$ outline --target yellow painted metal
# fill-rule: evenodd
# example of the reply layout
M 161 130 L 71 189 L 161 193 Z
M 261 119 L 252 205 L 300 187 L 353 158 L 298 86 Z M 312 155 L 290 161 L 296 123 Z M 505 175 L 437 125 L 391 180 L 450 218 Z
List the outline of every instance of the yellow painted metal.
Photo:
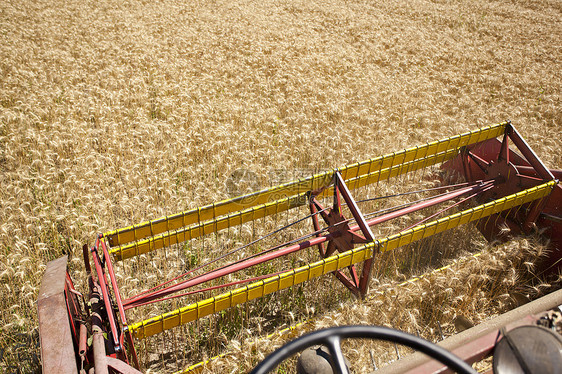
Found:
M 112 247 L 139 240 L 173 230 L 216 218 L 237 211 L 279 200 L 328 186 L 332 180 L 333 170 L 258 191 L 254 193 L 225 200 L 198 208 L 134 225 L 105 233 L 104 236 Z M 508 122 L 504 122 L 437 141 L 418 146 L 342 167 L 338 169 L 346 182 L 350 179 L 355 178 L 398 165 L 425 158 L 502 135 Z
M 453 260 L 450 264 L 423 274 L 419 276 L 411 278 L 398 284 L 396 287 L 404 287 L 420 281 L 420 280 L 452 268 L 467 261 L 482 256 L 482 251 L 462 258 Z M 285 328 L 269 334 L 263 338 L 263 337 L 258 341 L 266 341 L 276 336 L 289 335 L 295 335 L 298 330 L 308 325 L 315 320 L 313 317 Z M 201 373 L 206 365 L 212 362 L 225 357 L 232 353 L 226 352 L 189 366 L 182 370 L 176 372 L 173 374 Z M 389 294 L 392 295 L 396 293 L 396 288 L 391 288 L 382 292 L 371 295 L 368 300 L 378 299 L 383 300 L 385 295 Z
M 122 260 L 165 247 L 215 232 L 226 228 L 235 226 L 274 214 L 285 211 L 294 207 L 301 206 L 305 204 L 307 200 L 306 192 L 297 195 L 231 213 L 218 218 L 205 221 L 189 226 L 170 231 L 141 240 L 116 247 L 110 249 L 110 253 L 114 255 L 117 260 Z
M 304 179 L 291 182 L 250 194 L 174 215 L 158 219 L 103 234 L 111 246 L 110 252 L 118 261 L 224 229 L 271 215 L 306 204 L 306 195 L 308 191 L 327 187 L 331 183 L 333 170 Z M 461 147 L 499 136 L 504 133 L 506 122 L 418 146 L 342 167 L 338 169 L 350 189 L 355 189 L 449 160 L 457 155 Z M 320 196 L 331 194 L 333 189 L 326 188 Z
M 175 230 L 113 248 L 109 252 L 114 255 L 117 260 L 122 260 L 192 239 L 244 223 L 285 211 L 294 207 L 305 205 L 308 201 L 306 192 L 291 197 L 256 206 L 197 224 Z M 409 172 L 440 163 L 455 157 L 458 153 L 458 149 L 453 149 L 438 154 L 388 167 L 368 174 L 349 179 L 347 184 L 350 189 L 355 189 L 400 175 Z M 330 196 L 333 192 L 333 187 L 324 189 L 318 197 Z
M 489 216 L 538 199 L 548 196 L 558 181 L 550 181 L 538 186 L 447 216 L 382 239 L 372 242 L 346 252 L 337 254 L 330 257 L 251 284 L 161 315 L 131 324 L 129 328 L 137 339 L 148 337 L 177 326 L 182 325 L 228 308 L 295 285 L 373 257 L 374 253 L 388 251 L 472 221 L 476 221 Z

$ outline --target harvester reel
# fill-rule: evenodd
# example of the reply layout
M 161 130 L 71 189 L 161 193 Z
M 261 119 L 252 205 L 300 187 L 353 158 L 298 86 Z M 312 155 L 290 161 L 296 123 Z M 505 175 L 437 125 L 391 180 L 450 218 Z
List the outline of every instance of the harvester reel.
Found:
M 38 303 L 42 347 L 43 367 L 53 372 L 75 372 L 76 365 L 95 367 L 96 373 L 109 369 L 120 372 L 139 372 L 140 366 L 134 343 L 205 317 L 331 273 L 357 297 L 365 297 L 371 277 L 371 270 L 380 253 L 392 251 L 468 223 L 474 223 L 489 241 L 501 237 L 502 227 L 508 226 L 514 234 L 530 232 L 536 225 L 550 240 L 548 265 L 552 271 L 560 270 L 562 254 L 562 188 L 558 184 L 562 171 L 548 169 L 508 121 L 440 140 L 388 154 L 208 205 L 144 222 L 98 235 L 92 247 L 84 246 L 84 261 L 89 280 L 89 302 L 80 308 L 78 295 L 65 271 L 66 260 L 48 265 Z M 119 281 L 128 275 L 121 272 L 151 258 L 158 250 L 175 255 L 178 263 L 188 264 L 185 272 L 163 280 L 156 277 L 142 278 L 144 290 L 127 290 L 127 297 L 122 296 Z M 380 196 L 372 186 L 402 177 L 419 187 L 416 172 L 436 166 L 457 177 L 454 183 Z M 213 234 L 218 242 L 232 230 L 246 243 L 226 239 L 224 246 L 210 248 L 216 257 L 204 263 L 192 264 L 186 257 L 186 248 L 196 247 L 205 249 L 206 240 L 194 241 Z M 294 264 L 296 254 L 317 247 L 319 260 L 294 268 L 276 268 L 270 263 Z M 70 320 L 72 329 L 64 330 L 65 346 L 60 352 L 68 357 L 57 361 L 58 331 L 68 325 L 67 321 L 59 322 L 56 328 L 45 328 L 53 320 L 52 315 Z M 249 171 L 234 172 L 227 184 L 232 191 L 242 179 L 249 185 L 257 183 L 257 177 Z M 264 234 L 264 230 L 255 230 L 256 222 L 278 222 L 287 216 L 287 224 Z M 378 329 L 369 336 L 401 339 L 428 348 L 417 340 L 410 341 L 400 334 Z M 156 313 L 147 318 L 127 312 L 160 302 Z M 377 232 L 395 231 L 390 236 L 376 237 L 371 228 L 390 223 Z M 375 195 L 356 200 L 355 193 L 374 191 Z M 179 300 L 191 300 L 178 309 L 167 310 Z M 516 146 L 521 155 L 510 149 L 509 141 Z M 240 234 L 250 226 L 254 228 L 245 236 Z M 412 219 L 407 228 L 401 217 Z M 138 258 L 135 265 L 126 264 L 131 258 Z M 312 229 L 302 227 L 305 221 L 311 222 Z M 271 269 L 265 274 L 255 267 Z M 392 202 L 396 197 L 401 199 L 398 206 Z M 347 336 L 348 330 L 341 330 L 341 337 Z M 429 214 L 419 221 L 419 213 Z M 93 349 L 86 342 L 94 339 Z M 333 343 L 333 354 L 340 354 Z M 365 211 L 375 205 L 376 211 Z

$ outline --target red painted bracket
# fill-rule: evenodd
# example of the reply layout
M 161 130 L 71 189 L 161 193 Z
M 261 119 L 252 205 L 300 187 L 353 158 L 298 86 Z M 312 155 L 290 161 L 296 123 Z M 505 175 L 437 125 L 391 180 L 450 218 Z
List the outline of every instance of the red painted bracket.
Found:
M 355 244 L 361 244 L 370 242 L 374 240 L 374 236 L 365 218 L 361 212 L 343 179 L 339 171 L 334 174 L 334 194 L 333 205 L 327 212 L 312 194 L 309 202 L 313 222 L 314 230 L 319 232 L 320 228 L 318 217 L 319 214 L 329 228 L 328 230 L 331 235 L 327 248 L 326 249 L 323 243 L 318 244 L 319 253 L 324 258 L 331 256 L 335 251 L 344 252 L 353 249 Z M 360 277 L 354 264 L 348 267 L 349 277 L 340 270 L 334 272 L 335 277 L 341 281 L 354 295 L 363 298 L 367 293 L 370 274 L 372 268 L 373 258 L 369 258 L 363 263 L 363 267 Z M 362 234 L 357 233 L 349 225 L 350 220 L 345 218 L 342 213 L 341 198 L 346 203 Z
M 464 148 L 456 158 L 443 164 L 442 169 L 454 171 L 469 181 L 494 178 L 496 182 L 494 188 L 482 194 L 478 199 L 482 203 L 518 192 L 552 180 L 560 180 L 562 176 L 561 170 L 549 170 L 511 123 L 508 123 L 502 140 L 492 139 Z M 536 227 L 550 239 L 550 250 L 549 259 L 545 261 L 546 267 L 552 267 L 562 261 L 562 186 L 557 185 L 549 196 L 501 213 L 492 215 L 488 219 L 477 223 L 477 227 L 488 240 L 507 240 L 514 235 L 531 233 Z M 516 146 L 518 153 L 510 147 L 510 142 Z M 508 231 L 501 229 L 508 226 Z

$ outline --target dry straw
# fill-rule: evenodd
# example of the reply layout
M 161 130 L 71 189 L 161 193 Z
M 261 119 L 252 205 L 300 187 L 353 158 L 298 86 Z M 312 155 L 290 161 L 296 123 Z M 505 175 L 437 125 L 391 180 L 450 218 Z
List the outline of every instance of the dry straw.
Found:
M 561 65 L 561 3 L 555 0 L 527 1 L 342 1 L 236 1 L 8 0 L 0 2 L 0 348 L 0 371 L 32 371 L 38 369 L 37 322 L 35 301 L 46 262 L 66 253 L 70 255 L 73 279 L 85 280 L 79 248 L 101 232 L 209 203 L 227 197 L 225 182 L 234 169 L 251 169 L 266 186 L 275 170 L 317 170 L 330 168 L 510 119 L 549 167 L 562 168 Z M 246 348 L 247 330 L 272 332 L 267 315 L 234 313 L 184 328 L 187 335 L 198 333 L 202 341 L 193 340 L 165 348 L 180 352 L 177 361 L 183 364 L 219 352 L 235 338 Z M 285 310 L 277 322 L 289 323 L 319 310 L 313 290 L 335 285 L 327 278 L 308 288 L 299 288 L 268 298 L 268 311 Z M 495 310 L 479 303 L 481 290 L 475 288 L 446 292 L 470 311 L 472 319 L 478 320 Z M 145 277 L 166 276 L 176 270 L 156 255 L 127 266 L 145 271 Z M 392 323 L 401 328 L 435 328 L 433 314 L 420 318 L 426 311 L 413 309 Z M 140 280 L 126 271 L 120 278 L 126 292 L 143 288 Z M 210 238 L 195 245 L 210 250 L 199 255 L 202 261 L 227 238 Z M 388 275 L 407 276 L 398 257 L 387 257 Z M 524 275 L 494 277 L 495 284 L 517 281 L 520 288 L 531 287 Z M 257 355 L 244 348 L 250 359 L 237 358 L 238 371 L 248 367 L 268 349 Z M 488 271 L 474 269 L 474 284 L 491 281 Z M 445 298 L 435 285 L 423 283 L 428 297 Z M 344 291 L 334 294 L 326 306 L 335 307 L 346 298 Z M 455 233 L 465 250 L 474 244 L 461 232 Z M 498 255 L 480 264 L 484 269 L 500 261 Z M 252 228 L 246 227 L 239 238 L 252 235 Z M 351 303 L 348 308 L 360 311 L 366 306 Z M 439 318 L 446 325 L 454 315 L 449 314 Z M 247 312 L 261 310 L 259 304 L 251 304 Z M 392 304 L 378 306 L 386 315 Z M 263 229 L 274 227 L 280 222 L 270 221 Z M 147 365 L 153 358 L 146 354 L 143 360 Z M 497 303 L 508 302 L 497 293 Z M 437 237 L 433 243 L 452 241 Z M 185 267 L 193 259 L 185 255 Z M 280 302 L 291 300 L 286 309 Z

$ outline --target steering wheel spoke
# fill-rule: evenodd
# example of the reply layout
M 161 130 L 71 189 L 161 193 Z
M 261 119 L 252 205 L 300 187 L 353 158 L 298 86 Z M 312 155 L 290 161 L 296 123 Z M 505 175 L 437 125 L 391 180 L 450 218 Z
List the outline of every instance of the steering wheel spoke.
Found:
M 340 336 L 334 335 L 336 336 L 331 336 L 327 337 L 326 341 L 326 345 L 329 351 L 332 358 L 332 364 L 336 374 L 349 374 L 348 368 L 347 368 L 341 347 L 341 340 Z

